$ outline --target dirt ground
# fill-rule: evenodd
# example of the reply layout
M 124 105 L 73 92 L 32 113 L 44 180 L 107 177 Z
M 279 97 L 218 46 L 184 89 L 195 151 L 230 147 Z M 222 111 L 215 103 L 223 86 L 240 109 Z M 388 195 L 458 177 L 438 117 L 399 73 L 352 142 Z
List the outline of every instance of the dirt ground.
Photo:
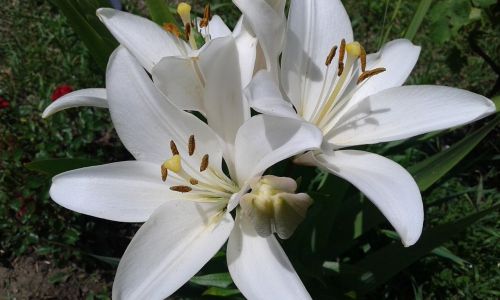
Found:
M 42 260 L 38 260 L 33 257 L 20 257 L 11 262 L 9 267 L 0 264 L 0 300 L 27 299 L 93 299 L 97 298 L 102 299 L 102 296 L 110 295 L 110 289 L 99 274 L 88 274 L 83 270 L 79 269 L 75 266 L 70 266 L 62 268 L 54 267 L 50 261 Z

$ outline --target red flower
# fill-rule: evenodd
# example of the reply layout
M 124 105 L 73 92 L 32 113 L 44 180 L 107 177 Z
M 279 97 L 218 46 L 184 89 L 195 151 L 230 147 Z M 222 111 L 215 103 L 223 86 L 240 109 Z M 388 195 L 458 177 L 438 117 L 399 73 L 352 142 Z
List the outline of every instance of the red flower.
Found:
M 54 91 L 51 96 L 51 100 L 54 101 L 63 96 L 73 91 L 73 88 L 69 85 L 64 84 L 59 86 L 54 90 Z
M 9 107 L 10 105 L 8 101 L 1 97 L 0 98 L 0 109 L 5 109 Z

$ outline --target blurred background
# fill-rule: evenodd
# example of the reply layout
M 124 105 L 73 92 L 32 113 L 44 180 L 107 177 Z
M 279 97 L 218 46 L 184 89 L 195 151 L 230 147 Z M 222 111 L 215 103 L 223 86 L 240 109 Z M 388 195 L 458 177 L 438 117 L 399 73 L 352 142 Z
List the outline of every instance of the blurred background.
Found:
M 124 224 L 97 219 L 64 209 L 50 200 L 48 193 L 52 176 L 68 169 L 123 160 L 132 159 L 118 139 L 106 110 L 89 108 L 67 110 L 47 119 L 41 119 L 42 110 L 59 97 L 73 90 L 91 87 L 104 87 L 105 60 L 95 55 L 97 45 L 85 44 L 63 5 L 69 1 L 1 0 L 0 25 L 0 299 L 108 299 L 118 260 L 140 224 Z M 500 299 L 500 224 L 498 220 L 500 151 L 498 117 L 493 116 L 465 127 L 415 138 L 408 141 L 372 146 L 371 150 L 390 157 L 409 169 L 416 177 L 423 193 L 426 210 L 425 228 L 429 229 L 415 249 L 402 249 L 388 224 L 380 221 L 370 224 L 373 208 L 347 183 L 314 170 L 298 169 L 297 174 L 305 174 L 305 189 L 316 191 L 314 207 L 294 238 L 284 243 L 285 250 L 314 298 L 387 299 Z M 462 88 L 493 98 L 497 104 L 500 85 L 500 4 L 494 0 L 395 0 L 391 1 L 343 0 L 354 27 L 355 38 L 363 44 L 369 53 L 377 51 L 385 42 L 405 36 L 423 48 L 420 59 L 407 84 L 437 84 Z M 228 276 L 223 251 L 192 280 L 176 293 L 173 299 L 242 298 Z M 149 6 L 153 1 L 128 0 L 120 1 L 71 1 L 92 26 L 100 26 L 92 11 L 99 6 L 110 5 L 150 18 Z M 230 1 L 210 1 L 215 12 L 233 27 L 239 17 L 239 12 Z M 194 12 L 201 16 L 206 1 L 193 1 Z M 372 270 L 375 279 L 359 277 L 361 267 Z M 116 45 L 106 33 L 101 33 L 110 40 L 100 55 L 105 55 Z M 319 232 L 317 245 L 311 247 L 311 235 Z M 175 9 L 177 1 L 163 1 Z M 429 179 L 431 172 L 440 174 Z M 329 224 L 319 223 L 326 218 Z

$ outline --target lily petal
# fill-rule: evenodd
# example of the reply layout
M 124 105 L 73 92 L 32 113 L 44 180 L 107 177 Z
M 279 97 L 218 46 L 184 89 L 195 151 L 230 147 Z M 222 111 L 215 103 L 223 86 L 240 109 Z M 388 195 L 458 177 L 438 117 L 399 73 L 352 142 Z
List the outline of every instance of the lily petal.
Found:
M 267 70 L 271 72 L 278 83 L 278 72 L 279 68 L 278 59 L 283 47 L 285 35 L 285 21 L 284 6 L 286 1 L 282 0 L 233 0 L 233 2 L 241 11 L 244 16 L 245 20 L 251 27 L 258 40 L 266 60 Z
M 173 103 L 181 110 L 189 110 L 198 111 L 204 113 L 203 94 L 203 79 L 200 74 L 195 71 L 198 63 L 195 58 L 181 57 L 174 57 L 165 57 L 153 68 L 152 73 L 153 80 L 157 88 Z
M 421 47 L 414 45 L 411 41 L 404 39 L 396 39 L 384 45 L 380 51 L 376 53 L 367 55 L 367 70 L 371 70 L 377 68 L 385 68 L 386 71 L 367 80 L 355 93 L 348 105 L 354 104 L 368 96 L 372 95 L 378 92 L 386 89 L 403 85 L 412 71 L 419 58 Z
M 171 140 L 175 141 L 182 158 L 189 163 L 195 164 L 194 168 L 198 168 L 203 156 L 209 153 L 211 165 L 218 169 L 221 168 L 222 159 L 221 146 L 216 134 L 204 123 L 193 115 L 182 111 L 172 104 L 156 89 L 148 75 L 133 56 L 124 47 L 120 47 L 111 55 L 106 77 L 109 107 L 113 123 L 122 142 L 137 160 L 142 160 L 160 164 L 170 157 L 169 144 Z M 195 136 L 198 148 L 204 150 L 195 152 L 193 156 L 188 156 L 188 140 L 191 135 Z
M 64 207 L 77 212 L 96 217 L 121 222 L 145 222 L 155 210 L 168 200 L 179 197 L 179 193 L 171 192 L 166 184 L 162 182 L 158 166 L 150 163 L 135 161 L 127 161 L 79 169 L 63 173 L 54 177 L 50 191 L 51 198 L 57 203 Z
M 321 131 L 315 126 L 309 123 L 294 119 L 262 115 L 259 115 L 252 118 L 243 125 L 238 132 L 235 145 L 236 170 L 238 182 L 240 186 L 244 186 L 256 176 L 258 176 L 268 168 L 273 165 L 285 159 L 308 150 L 319 148 L 323 137 Z
M 128 49 L 140 62 L 149 73 L 157 62 L 158 63 L 163 57 L 170 56 L 188 56 L 192 50 L 185 42 L 169 33 L 153 22 L 145 18 L 128 13 L 108 8 L 101 8 L 97 10 L 97 14 L 100 19 L 118 41 Z
M 204 98 L 204 104 L 207 120 L 209 125 L 225 142 L 224 156 L 231 170 L 232 169 L 234 153 L 234 143 L 237 131 L 240 127 L 250 116 L 250 109 L 246 102 L 242 100 L 240 73 L 238 62 L 238 54 L 235 41 L 232 37 L 213 39 L 209 43 L 200 54 L 199 61 L 200 69 L 205 79 Z
M 197 21 L 200 34 L 202 34 L 203 37 L 210 36 L 211 39 L 213 39 L 221 37 L 226 37 L 232 34 L 230 29 L 228 27 L 224 22 L 220 16 L 216 15 L 214 15 L 210 21 L 208 26 L 202 29 L 199 25 L 201 20 L 199 17 Z
M 237 214 L 236 224 L 229 238 L 227 249 L 227 257 L 228 267 L 232 278 L 237 287 L 247 299 L 311 299 L 311 298 L 285 253 L 276 239 L 273 235 L 266 238 L 260 237 L 255 230 L 245 217 Z
M 178 201 L 174 200 L 166 203 L 156 210 L 148 221 L 141 227 L 132 240 L 120 261 L 113 287 L 113 299 L 165 299 L 179 288 L 200 270 L 224 244 L 233 228 L 234 222 L 230 214 L 219 215 L 221 207 L 213 204 L 199 203 L 183 200 Z
M 239 62 L 241 74 L 241 85 L 244 89 L 250 82 L 253 76 L 256 62 L 257 48 L 258 42 L 256 37 L 249 31 L 248 26 L 243 25 L 243 15 L 239 20 L 233 32 L 233 36 L 235 40 L 238 51 Z
M 274 81 L 272 77 L 272 74 L 263 70 L 257 73 L 244 91 L 245 96 L 252 108 L 261 113 L 274 116 L 294 118 L 299 119 L 300 118 L 295 111 L 291 103 L 283 99 L 279 88 Z
M 424 215 L 422 200 L 417 184 L 410 174 L 398 164 L 388 159 L 378 155 L 366 152 L 354 150 L 342 150 L 326 154 L 314 154 L 310 152 L 296 159 L 297 163 L 316 166 L 324 169 L 348 181 L 358 188 L 367 198 L 373 202 L 389 221 L 398 233 L 404 245 L 408 247 L 414 244 L 420 237 L 423 225 Z
M 106 89 L 100 88 L 89 88 L 75 91 L 63 96 L 50 104 L 44 111 L 42 115 L 43 118 L 46 118 L 60 111 L 70 108 L 85 106 L 90 106 L 94 107 L 107 108 L 108 106 L 106 93 Z
M 340 0 L 292 0 L 289 13 L 285 48 L 283 53 L 281 77 L 284 90 L 298 111 L 303 111 L 306 105 L 314 108 L 318 100 L 319 102 L 324 80 L 327 75 L 325 61 L 332 47 L 339 44 L 343 38 L 348 42 L 353 42 L 353 35 L 350 20 Z M 333 76 L 335 72 L 330 71 L 328 76 Z
M 334 129 L 325 136 L 328 141 L 336 146 L 349 146 L 385 142 L 407 138 L 428 132 L 440 130 L 472 122 L 495 112 L 495 105 L 488 99 L 480 95 L 464 90 L 440 86 L 403 86 L 385 90 L 364 99 L 341 116 Z

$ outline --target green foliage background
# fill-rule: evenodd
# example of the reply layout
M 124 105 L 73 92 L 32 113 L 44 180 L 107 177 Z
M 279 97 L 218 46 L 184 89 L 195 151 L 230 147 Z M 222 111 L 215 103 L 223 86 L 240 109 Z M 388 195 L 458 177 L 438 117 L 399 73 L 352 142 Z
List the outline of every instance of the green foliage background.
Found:
M 359 298 L 466 298 L 495 299 L 500 296 L 500 270 L 497 263 L 500 256 L 498 211 L 499 195 L 499 139 L 498 119 L 493 117 L 463 128 L 383 145 L 370 146 L 371 150 L 390 157 L 414 171 L 422 189 L 426 208 L 426 228 L 434 229 L 412 250 L 404 251 L 377 211 L 347 183 L 311 169 L 294 169 L 296 177 L 303 175 L 301 188 L 310 191 L 316 201 L 306 221 L 292 239 L 284 243 L 285 248 L 314 298 L 326 298 L 330 295 Z M 71 84 L 75 89 L 104 86 L 103 58 L 95 55 L 111 50 L 106 42 L 89 48 L 54 3 L 60 6 L 66 1 L 6 1 L 0 13 L 0 96 L 10 101 L 10 107 L 0 111 L 0 259 L 5 266 L 15 257 L 29 255 L 52 260 L 61 267 L 73 262 L 91 272 L 101 272 L 111 283 L 117 261 L 109 258 L 120 256 L 138 226 L 105 221 L 77 214 L 60 207 L 49 199 L 50 175 L 35 170 L 45 169 L 43 160 L 77 158 L 72 167 L 130 159 L 114 132 L 107 111 L 89 108 L 69 110 L 45 120 L 41 119 L 41 112 L 50 102 L 50 96 L 56 85 Z M 417 67 L 409 80 L 410 84 L 438 84 L 458 87 L 491 97 L 499 94 L 499 3 L 490 0 L 378 1 L 343 1 L 352 20 L 356 39 L 363 43 L 368 52 L 375 52 L 383 42 L 406 36 L 424 48 Z M 222 252 L 195 278 L 177 294 L 199 298 L 200 294 L 239 297 L 226 273 Z M 227 1 L 212 1 L 213 7 L 229 24 L 234 24 L 239 14 Z M 460 223 L 466 230 L 459 233 L 457 223 L 447 230 L 439 226 L 488 209 L 474 225 Z M 365 267 L 381 269 L 380 278 L 388 275 L 387 282 L 358 281 Z M 125 1 L 125 7 L 131 12 L 150 16 L 144 1 Z M 75 5 L 92 5 L 98 7 L 102 1 L 74 1 Z M 440 159 L 425 163 L 425 159 L 447 150 Z M 289 172 L 284 165 L 277 165 L 274 173 Z M 448 233 L 456 233 L 455 238 L 438 248 L 448 237 Z M 68 161 L 50 161 L 51 165 L 67 166 Z M 425 251 L 425 245 L 432 245 L 445 236 L 443 241 Z M 96 15 L 80 9 L 90 20 Z M 390 266 L 401 266 L 389 275 Z M 201 2 L 194 8 L 201 10 Z

